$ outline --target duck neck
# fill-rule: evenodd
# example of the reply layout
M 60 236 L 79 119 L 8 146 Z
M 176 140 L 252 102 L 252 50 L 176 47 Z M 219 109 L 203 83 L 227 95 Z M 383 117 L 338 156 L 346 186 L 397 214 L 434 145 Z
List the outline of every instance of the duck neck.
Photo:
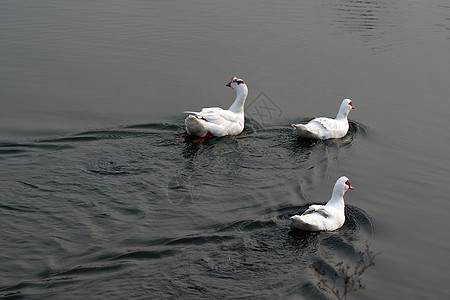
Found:
M 341 210 L 344 210 L 345 205 L 343 195 L 344 197 L 345 191 L 342 187 L 338 186 L 335 186 L 333 190 L 332 196 L 327 205 L 330 205 Z
M 242 114 L 244 114 L 244 107 L 245 101 L 247 97 L 248 91 L 245 85 L 240 88 L 236 90 L 236 98 L 232 105 L 230 106 L 229 110 L 235 113 Z
M 336 119 L 341 120 L 347 120 L 348 115 L 348 111 L 345 111 L 341 109 L 338 113 L 336 117 Z
M 348 109 L 347 105 L 341 105 L 341 106 L 336 117 L 336 119 L 341 120 L 347 120 L 348 115 L 350 110 Z

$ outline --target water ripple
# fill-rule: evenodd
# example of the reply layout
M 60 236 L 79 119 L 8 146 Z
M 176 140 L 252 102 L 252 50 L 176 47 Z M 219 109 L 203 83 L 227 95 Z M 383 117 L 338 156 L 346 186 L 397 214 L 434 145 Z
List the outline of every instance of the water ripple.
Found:
M 179 238 L 171 241 L 166 244 L 167 245 L 202 245 L 208 243 L 218 243 L 236 238 L 232 236 L 222 236 L 216 235 L 218 236 L 201 236 L 189 237 Z
M 174 255 L 178 253 L 179 253 L 179 251 L 171 250 L 162 250 L 160 251 L 130 251 L 127 253 L 118 255 L 110 258 L 110 260 L 114 261 L 115 260 L 137 260 L 146 259 L 144 260 L 153 259 L 159 259 L 165 257 Z

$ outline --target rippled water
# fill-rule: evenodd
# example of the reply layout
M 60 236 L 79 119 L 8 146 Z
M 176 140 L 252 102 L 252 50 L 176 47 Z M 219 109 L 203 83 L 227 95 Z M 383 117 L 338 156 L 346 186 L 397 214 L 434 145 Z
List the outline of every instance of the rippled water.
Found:
M 112 1 L 78 2 L 45 0 L 40 2 L 4 1 L 0 4 L 0 177 L 0 297 L 15 298 L 236 298 L 326 299 L 334 296 L 321 287 L 313 267 L 324 266 L 329 281 L 341 262 L 354 266 L 366 246 L 376 254 L 375 264 L 362 275 L 365 288 L 350 295 L 359 299 L 444 299 L 449 297 L 447 264 L 449 249 L 447 213 L 450 209 L 448 181 L 449 164 L 449 75 L 450 6 L 444 1 L 301 1 L 297 3 L 260 1 L 211 3 L 203 1 Z M 182 112 L 208 106 L 229 107 L 235 94 L 224 86 L 234 74 L 244 79 L 249 87 L 244 132 L 236 137 L 213 138 L 200 145 L 178 137 L 184 132 Z M 313 204 L 328 201 L 335 181 L 341 174 L 349 177 L 355 190 L 346 192 L 346 223 L 337 232 L 309 234 L 292 229 L 289 218 Z M 289 124 L 308 121 L 314 116 L 334 116 L 342 99 L 350 96 L 356 108 L 350 114 L 350 133 L 342 139 L 319 142 L 297 139 Z

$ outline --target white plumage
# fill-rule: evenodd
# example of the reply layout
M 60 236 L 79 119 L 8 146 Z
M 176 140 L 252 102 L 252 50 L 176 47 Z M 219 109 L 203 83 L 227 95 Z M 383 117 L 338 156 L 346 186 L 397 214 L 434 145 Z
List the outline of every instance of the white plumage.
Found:
M 237 135 L 241 133 L 244 127 L 244 104 L 248 93 L 248 89 L 244 81 L 234 76 L 227 86 L 233 88 L 236 92 L 236 98 L 234 102 L 227 111 L 218 107 L 204 108 L 199 112 L 186 111 L 183 113 L 188 113 L 189 115 L 185 120 L 186 130 L 188 134 L 197 136 L 202 138 L 210 135 L 218 137 L 229 135 Z
M 296 130 L 298 136 L 305 138 L 327 140 L 325 139 L 338 138 L 342 138 L 347 134 L 349 127 L 348 119 L 347 118 L 349 113 L 354 107 L 350 99 L 344 99 L 341 105 L 338 113 L 335 119 L 324 117 L 315 118 L 306 124 L 291 124 Z
M 347 177 L 343 176 L 336 181 L 331 198 L 326 205 L 310 205 L 308 209 L 301 215 L 295 215 L 290 218 L 293 222 L 293 226 L 301 230 L 310 231 L 332 231 L 340 228 L 345 223 L 345 212 L 344 214 L 345 205 L 343 196 L 348 189 L 353 189 Z

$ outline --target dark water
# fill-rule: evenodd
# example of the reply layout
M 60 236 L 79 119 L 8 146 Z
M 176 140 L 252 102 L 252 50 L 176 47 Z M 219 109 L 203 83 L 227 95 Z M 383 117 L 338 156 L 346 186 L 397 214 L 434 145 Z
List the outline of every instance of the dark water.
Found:
M 450 5 L 445 1 L 278 1 L 228 1 L 217 3 L 202 1 L 43 1 L 1 1 L 0 9 L 0 297 L 15 298 L 234 298 L 333 299 L 333 295 L 321 287 L 314 266 L 325 266 L 328 280 L 341 262 L 354 266 L 366 246 L 376 254 L 375 264 L 361 276 L 366 288 L 349 295 L 357 299 L 444 299 L 450 297 L 448 263 L 450 250 L 448 214 L 450 207 L 448 184 L 450 139 L 449 96 Z M 249 88 L 244 132 L 236 137 L 213 138 L 200 145 L 178 138 L 184 131 L 182 111 L 211 106 L 229 107 L 235 94 L 224 86 L 234 74 L 246 80 Z M 348 176 L 356 190 L 346 192 L 346 224 L 336 232 L 309 234 L 291 229 L 289 217 L 304 210 L 309 204 L 328 201 L 335 180 L 342 175 Z M 344 139 L 321 142 L 297 140 L 289 123 L 309 120 L 313 116 L 334 116 L 342 99 L 349 97 L 357 108 L 350 113 L 351 129 Z

